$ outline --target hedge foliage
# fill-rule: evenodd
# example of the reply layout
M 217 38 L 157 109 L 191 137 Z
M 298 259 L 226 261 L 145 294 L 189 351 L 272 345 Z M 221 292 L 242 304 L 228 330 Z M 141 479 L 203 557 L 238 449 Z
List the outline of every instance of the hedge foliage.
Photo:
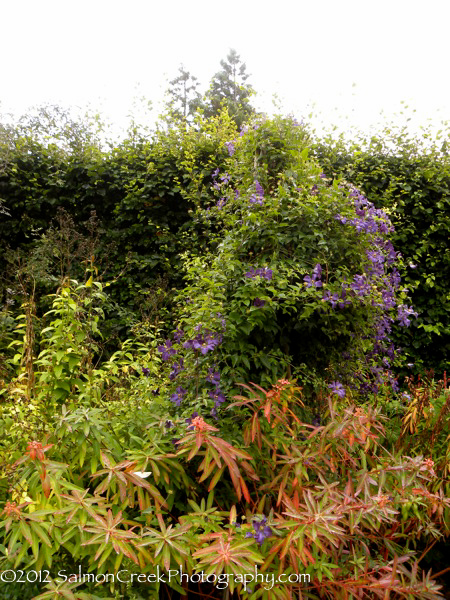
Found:
M 195 128 L 160 132 L 148 146 L 148 157 L 142 156 L 139 177 L 127 176 L 128 193 L 120 196 L 120 215 L 104 209 L 97 222 L 89 217 L 82 236 L 78 217 L 61 216 L 58 228 L 47 227 L 14 259 L 19 271 L 9 278 L 8 300 L 23 296 L 20 315 L 12 304 L 2 315 L 12 321 L 11 342 L 5 345 L 7 372 L 0 372 L 0 571 L 10 600 L 34 600 L 185 597 L 262 600 L 377 598 L 443 599 L 450 518 L 449 382 L 409 377 L 402 392 L 391 369 L 397 357 L 390 333 L 395 323 L 413 327 L 415 313 L 399 280 L 402 262 L 391 241 L 392 227 L 389 217 L 349 183 L 326 174 L 311 156 L 307 130 L 292 119 L 259 119 L 238 133 L 225 114 L 221 119 L 198 121 Z M 116 285 L 116 311 L 143 293 L 171 292 L 169 300 L 153 298 L 154 318 L 137 319 L 129 337 L 99 361 L 114 306 L 109 297 Z M 174 196 L 150 197 L 153 169 L 170 159 L 178 166 L 169 179 Z M 125 243 L 132 251 L 129 274 L 100 280 L 97 266 L 101 253 L 115 270 L 126 264 Z M 161 260 L 154 268 L 138 262 L 147 242 Z M 133 141 L 120 148 L 139 155 L 146 143 Z M 157 226 L 146 202 L 162 206 Z M 28 588 L 15 581 L 14 569 L 30 578 Z M 190 581 L 167 577 L 181 568 L 192 577 Z M 114 241 L 110 236 L 137 224 L 137 228 Z M 72 574 L 80 571 L 98 579 L 84 581 Z M 125 173 L 135 168 L 125 160 L 117 162 Z M 101 162 L 107 156 L 96 150 L 89 157 Z M 82 281 L 69 277 L 76 270 L 84 269 Z M 37 287 L 54 286 L 46 299 Z M 251 575 L 258 568 L 270 585 Z M 38 582 L 36 570 L 48 576 Z M 164 315 L 162 301 L 172 313 Z M 155 572 L 166 576 L 155 582 Z
M 171 289 L 182 286 L 181 256 L 187 249 L 202 253 L 208 246 L 210 232 L 193 217 L 198 206 L 212 198 L 207 186 L 213 168 L 221 168 L 228 154 L 224 143 L 237 136 L 234 122 L 224 115 L 217 119 L 199 120 L 191 127 L 157 131 L 149 138 L 134 135 L 116 147 L 103 151 L 94 140 L 84 135 L 63 148 L 60 140 L 48 140 L 32 131 L 2 129 L 0 152 L 0 197 L 9 216 L 3 215 L 0 224 L 0 251 L 20 249 L 29 261 L 32 251 L 41 261 L 46 257 L 44 274 L 65 272 L 68 277 L 83 277 L 79 262 L 93 259 L 101 271 L 119 279 L 112 289 L 112 297 L 120 307 L 110 311 L 111 322 L 119 330 L 133 322 L 137 313 L 152 314 L 165 308 L 171 310 Z M 402 131 L 395 133 L 386 132 L 368 142 L 325 139 L 310 140 L 315 154 L 327 177 L 343 177 L 360 189 L 376 207 L 385 209 L 396 227 L 392 243 L 404 256 L 403 281 L 412 294 L 413 304 L 419 314 L 418 329 L 394 331 L 394 337 L 418 369 L 433 367 L 438 372 L 445 371 L 450 349 L 450 295 L 448 289 L 450 270 L 449 228 L 450 168 L 445 148 L 425 147 Z M 11 299 L 4 290 L 15 289 L 6 275 L 1 291 L 4 302 Z M 65 234 L 61 233 L 63 219 L 58 213 L 62 208 L 73 218 L 73 224 L 65 222 Z M 16 263 L 9 271 L 17 271 Z M 72 260 L 78 251 L 79 260 Z M 91 219 L 94 210 L 97 221 Z
M 20 248 L 28 251 L 36 245 L 40 235 L 47 232 L 59 209 L 65 209 L 78 227 L 89 220 L 91 213 L 95 211 L 101 236 L 95 249 L 97 265 L 106 262 L 110 274 L 117 275 L 127 264 L 127 271 L 121 279 L 121 300 L 128 301 L 137 288 L 148 285 L 160 275 L 172 276 L 177 269 L 177 256 L 183 246 L 183 231 L 189 221 L 189 210 L 193 206 L 184 200 L 181 190 L 187 181 L 202 174 L 212 155 L 216 156 L 224 153 L 224 140 L 210 139 L 199 132 L 182 131 L 156 134 L 153 139 L 128 140 L 107 152 L 92 146 L 70 152 L 64 151 L 57 145 L 35 140 L 31 137 L 10 136 L 3 144 L 0 178 L 0 195 L 9 214 L 0 224 L 1 247 Z M 189 172 L 185 166 L 186 155 L 196 155 L 197 173 Z
M 441 142 L 439 135 L 433 139 L 411 137 L 405 128 L 394 130 L 386 128 L 383 132 L 368 139 L 361 137 L 348 142 L 342 136 L 337 140 L 330 137 L 316 142 L 314 152 L 327 174 L 342 176 L 362 190 L 375 205 L 387 211 L 395 227 L 392 239 L 395 248 L 403 254 L 405 267 L 402 273 L 403 281 L 410 291 L 413 305 L 419 314 L 417 329 L 396 331 L 395 335 L 398 343 L 410 353 L 410 362 L 416 363 L 419 371 L 425 365 L 442 373 L 448 366 L 450 351 L 450 160 L 445 141 Z

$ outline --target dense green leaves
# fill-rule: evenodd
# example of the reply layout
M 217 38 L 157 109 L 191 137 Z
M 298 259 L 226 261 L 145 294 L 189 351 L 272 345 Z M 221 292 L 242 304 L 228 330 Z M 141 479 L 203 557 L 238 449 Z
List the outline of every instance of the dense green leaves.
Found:
M 387 210 L 395 227 L 392 238 L 396 249 L 403 254 L 404 264 L 402 275 L 404 285 L 410 290 L 413 303 L 419 314 L 417 325 L 413 332 L 408 330 L 396 331 L 396 338 L 418 370 L 432 367 L 440 373 L 447 368 L 450 355 L 450 300 L 448 282 L 450 278 L 450 226 L 448 216 L 450 212 L 450 166 L 448 154 L 440 148 L 438 139 L 425 144 L 425 138 L 410 139 L 404 129 L 384 130 L 368 142 L 363 139 L 357 139 L 352 142 L 334 141 L 330 138 L 323 140 L 314 147 L 315 154 L 329 175 L 338 174 L 358 186 L 376 206 Z
M 324 166 L 311 159 L 311 141 L 305 128 L 292 119 L 257 119 L 238 132 L 232 115 L 225 113 L 155 133 L 151 141 L 136 136 L 109 152 L 84 152 L 79 144 L 55 145 L 28 135 L 12 136 L 3 149 L 0 177 L 9 214 L 2 223 L 5 242 L 20 252 L 8 252 L 10 271 L 4 274 L 5 308 L 1 314 L 0 347 L 5 359 L 0 367 L 0 571 L 51 571 L 52 577 L 27 590 L 38 598 L 91 600 L 112 595 L 129 600 L 195 592 L 211 597 L 287 599 L 300 594 L 316 599 L 362 597 L 441 598 L 439 581 L 447 567 L 438 565 L 433 552 L 449 533 L 449 382 L 409 378 L 402 394 L 390 370 L 395 350 L 386 341 L 396 320 L 413 328 L 411 352 L 416 339 L 445 333 L 444 305 L 419 317 L 419 330 L 396 268 L 401 268 L 411 291 L 444 289 L 437 270 L 445 267 L 445 226 L 432 215 L 446 209 L 445 156 L 419 157 L 411 148 L 400 157 L 377 150 L 350 157 L 316 147 Z M 347 182 L 357 161 L 369 200 L 375 196 L 397 222 L 397 242 L 413 248 L 411 239 L 423 221 L 416 269 L 406 270 L 413 255 L 400 260 L 392 244 L 389 218 Z M 58 205 L 66 206 L 55 227 L 48 225 Z M 36 206 L 44 212 L 27 224 L 24 216 Z M 107 283 L 96 266 L 107 267 L 113 279 Z M 7 589 L 13 599 L 22 598 L 17 584 Z M 190 580 L 169 576 L 181 568 Z M 93 578 L 78 582 L 78 568 Z M 128 327 L 125 342 L 113 337 Z M 425 573 L 426 559 L 435 574 Z M 127 572 L 123 579 L 105 580 Z M 437 173 L 442 160 L 444 177 Z

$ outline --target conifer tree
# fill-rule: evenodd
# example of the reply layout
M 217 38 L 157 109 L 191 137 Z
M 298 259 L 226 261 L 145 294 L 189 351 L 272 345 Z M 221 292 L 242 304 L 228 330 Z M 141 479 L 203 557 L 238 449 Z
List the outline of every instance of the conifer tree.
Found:
M 170 88 L 166 91 L 169 98 L 166 105 L 172 118 L 186 121 L 195 114 L 196 109 L 201 105 L 201 96 L 197 89 L 199 84 L 197 78 L 189 73 L 182 64 L 178 69 L 179 75 L 169 82 Z
M 253 88 L 246 82 L 249 77 L 246 71 L 246 65 L 241 61 L 240 57 L 234 49 L 231 49 L 225 60 L 220 61 L 222 69 L 213 76 L 210 86 L 210 88 L 206 94 L 206 103 L 204 106 L 206 116 L 213 116 L 218 114 L 222 107 L 226 107 L 230 115 L 236 122 L 239 127 L 249 116 L 255 112 L 254 108 L 250 104 L 249 99 L 254 93 Z

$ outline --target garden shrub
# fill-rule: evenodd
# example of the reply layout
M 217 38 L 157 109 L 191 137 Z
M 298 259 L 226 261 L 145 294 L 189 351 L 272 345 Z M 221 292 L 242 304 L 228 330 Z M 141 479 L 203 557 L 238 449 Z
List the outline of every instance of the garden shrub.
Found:
M 192 219 L 199 203 L 207 203 L 211 195 L 206 182 L 216 167 L 223 175 L 228 143 L 236 135 L 233 121 L 223 114 L 215 119 L 197 119 L 192 127 L 173 127 L 155 132 L 149 137 L 134 135 L 116 147 L 101 151 L 97 141 L 79 127 L 81 138 L 63 146 L 45 140 L 29 130 L 3 131 L 0 162 L 0 196 L 9 216 L 2 215 L 0 230 L 2 248 L 23 249 L 26 255 L 57 216 L 57 208 L 63 208 L 74 220 L 77 228 L 90 219 L 92 211 L 96 211 L 99 233 L 95 250 L 95 262 L 100 269 L 119 279 L 111 293 L 123 310 L 113 315 L 119 334 L 124 335 L 137 314 L 146 308 L 146 299 L 162 281 L 166 281 L 165 307 L 172 309 L 171 287 L 182 287 L 181 254 L 187 250 L 201 255 L 209 242 L 209 231 L 204 222 Z M 408 363 L 415 363 L 417 373 L 431 367 L 442 374 L 448 360 L 448 236 L 447 223 L 449 188 L 448 158 L 445 145 L 440 148 L 437 141 L 429 148 L 418 138 L 409 138 L 404 130 L 387 129 L 367 142 L 357 138 L 350 142 L 312 138 L 308 145 L 330 181 L 341 176 L 360 190 L 376 207 L 387 212 L 395 228 L 392 239 L 395 249 L 403 254 L 403 265 L 399 266 L 404 285 L 411 291 L 413 305 L 418 313 L 418 330 L 393 328 L 394 339 L 409 355 Z M 287 151 L 283 135 L 261 130 L 255 160 L 260 163 L 264 159 L 270 172 L 269 180 L 261 182 L 266 193 L 283 168 Z M 75 260 L 66 276 L 79 279 L 84 270 Z M 14 289 L 10 277 L 1 285 L 4 302 L 7 288 Z M 192 183 L 196 193 L 185 193 Z
M 171 376 L 174 402 L 189 412 L 209 404 L 214 414 L 234 382 L 251 380 L 267 385 L 283 375 L 295 376 L 317 396 L 333 380 L 336 386 L 351 382 L 352 394 L 376 394 L 385 383 L 399 389 L 390 368 L 396 361 L 396 352 L 389 335 L 394 320 L 407 327 L 416 313 L 408 305 L 407 295 L 400 285 L 399 257 L 389 238 L 392 228 L 387 214 L 375 208 L 359 191 L 342 181 L 327 178 L 317 163 L 308 158 L 308 141 L 304 129 L 290 119 L 258 122 L 227 143 L 229 157 L 222 171 L 218 168 L 211 171 L 208 185 L 214 197 L 198 206 L 195 219 L 210 231 L 209 247 L 200 255 L 185 254 L 186 284 L 178 294 L 179 316 L 177 333 L 160 347 L 164 362 L 177 361 Z M 216 376 L 216 393 L 206 384 L 200 397 L 199 380 L 210 381 L 217 366 L 221 367 Z
M 25 438 L 9 476 L 12 487 L 2 513 L 4 537 L 2 569 L 43 570 L 58 573 L 41 586 L 39 598 L 73 597 L 88 600 L 109 593 L 139 593 L 158 598 L 166 586 L 187 595 L 193 584 L 166 579 L 170 569 L 192 574 L 204 572 L 204 581 L 216 581 L 218 593 L 236 590 L 241 598 L 290 598 L 294 594 L 307 598 L 384 597 L 389 592 L 400 598 L 440 598 L 439 586 L 430 573 L 419 573 L 418 543 L 448 536 L 450 501 L 444 490 L 449 487 L 430 455 L 405 455 L 383 446 L 384 426 L 379 409 L 357 406 L 331 392 L 322 425 L 303 423 L 301 392 L 287 380 L 281 380 L 268 391 L 251 384 L 228 410 L 244 412 L 243 446 L 232 445 L 222 438 L 222 431 L 197 416 L 188 423 L 177 419 L 176 428 L 185 431 L 174 446 L 170 439 L 172 426 L 150 416 L 155 407 L 150 400 L 141 400 L 141 406 L 131 405 L 126 413 L 118 409 L 112 422 L 108 420 L 108 406 L 99 411 L 73 407 L 48 420 L 43 441 Z M 132 573 L 155 574 L 158 567 L 165 576 L 165 584 L 135 582 L 132 587 L 120 582 L 97 587 L 76 579 L 77 565 L 82 565 L 82 573 L 102 574 L 123 572 L 128 582 Z M 205 583 L 198 588 L 202 594 L 215 589 Z M 261 578 L 252 582 L 257 564 Z M 81 438 L 86 448 L 78 455 Z M 126 433 L 134 420 L 133 434 Z

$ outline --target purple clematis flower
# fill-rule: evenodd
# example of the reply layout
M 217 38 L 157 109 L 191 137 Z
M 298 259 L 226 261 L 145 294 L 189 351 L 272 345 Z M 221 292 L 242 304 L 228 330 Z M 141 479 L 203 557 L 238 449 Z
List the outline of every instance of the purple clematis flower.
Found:
M 195 411 L 191 414 L 191 417 L 185 419 L 186 424 L 188 425 L 187 430 L 192 430 L 196 427 L 192 424 L 193 419 L 199 416 L 199 412 Z
M 398 307 L 398 313 L 397 317 L 400 324 L 402 326 L 408 327 L 412 321 L 408 318 L 412 316 L 417 318 L 418 314 L 418 313 L 413 310 L 412 308 L 405 305 L 401 305 L 399 306 Z
M 269 281 L 272 279 L 273 273 L 272 269 L 264 268 L 259 268 L 255 270 L 252 266 L 246 274 L 245 272 L 245 276 L 249 278 L 254 278 L 258 276 L 262 277 Z
M 229 156 L 233 156 L 234 152 L 235 154 L 235 149 L 234 142 L 232 141 L 228 142 L 226 142 L 225 145 L 227 148 L 229 155 Z
M 157 348 L 162 354 L 162 360 L 165 361 L 169 360 L 170 356 L 172 356 L 176 354 L 176 350 L 172 347 L 172 343 L 170 340 L 166 340 L 163 345 L 157 347 Z
M 218 371 L 214 371 L 214 368 L 209 368 L 208 370 L 208 374 L 206 377 L 206 381 L 210 382 L 216 385 L 218 385 L 220 381 L 220 374 Z
M 260 547 L 265 539 L 271 536 L 272 532 L 271 528 L 267 524 L 267 518 L 263 517 L 260 521 L 256 520 L 256 519 L 252 521 L 252 525 L 255 533 L 247 532 L 245 537 L 248 538 L 253 537 L 257 542 Z
M 222 391 L 217 387 L 215 388 L 217 389 L 208 391 L 208 394 L 212 400 L 214 400 L 216 409 L 221 404 L 226 401 L 226 399 Z
M 332 390 L 332 392 L 339 396 L 340 398 L 344 398 L 346 394 L 345 387 L 344 389 L 343 385 L 339 382 L 335 382 L 337 381 L 331 383 L 328 387 Z
M 177 407 L 179 407 L 184 397 L 187 393 L 185 389 L 180 386 L 179 385 L 176 389 L 176 393 L 172 394 L 171 397 L 171 401 L 174 402 Z
M 257 195 L 262 198 L 264 197 L 264 190 L 258 180 L 255 180 L 255 187 Z
M 256 307 L 263 307 L 265 305 L 265 301 L 257 297 L 252 304 Z
M 176 342 L 180 342 L 184 334 L 184 331 L 180 329 L 177 329 L 174 333 L 174 339 Z
M 190 348 L 201 352 L 204 356 L 208 352 L 212 350 L 222 342 L 223 336 L 219 334 L 209 331 L 204 334 L 198 334 L 193 340 L 189 340 L 184 343 L 183 347 L 187 349 Z
M 252 194 L 249 199 L 250 204 L 254 204 L 263 205 L 263 199 L 255 194 Z
M 183 362 L 183 358 L 180 358 L 179 362 L 174 363 L 172 366 L 172 370 L 168 378 L 172 381 L 177 377 L 184 368 Z
M 239 136 L 241 137 L 245 135 L 248 131 L 248 126 L 246 125 L 242 125 L 240 131 Z
M 322 267 L 318 262 L 315 266 L 313 270 L 312 276 L 307 275 L 302 279 L 305 283 L 306 287 L 314 287 L 318 288 L 323 286 L 321 279 L 322 271 Z

